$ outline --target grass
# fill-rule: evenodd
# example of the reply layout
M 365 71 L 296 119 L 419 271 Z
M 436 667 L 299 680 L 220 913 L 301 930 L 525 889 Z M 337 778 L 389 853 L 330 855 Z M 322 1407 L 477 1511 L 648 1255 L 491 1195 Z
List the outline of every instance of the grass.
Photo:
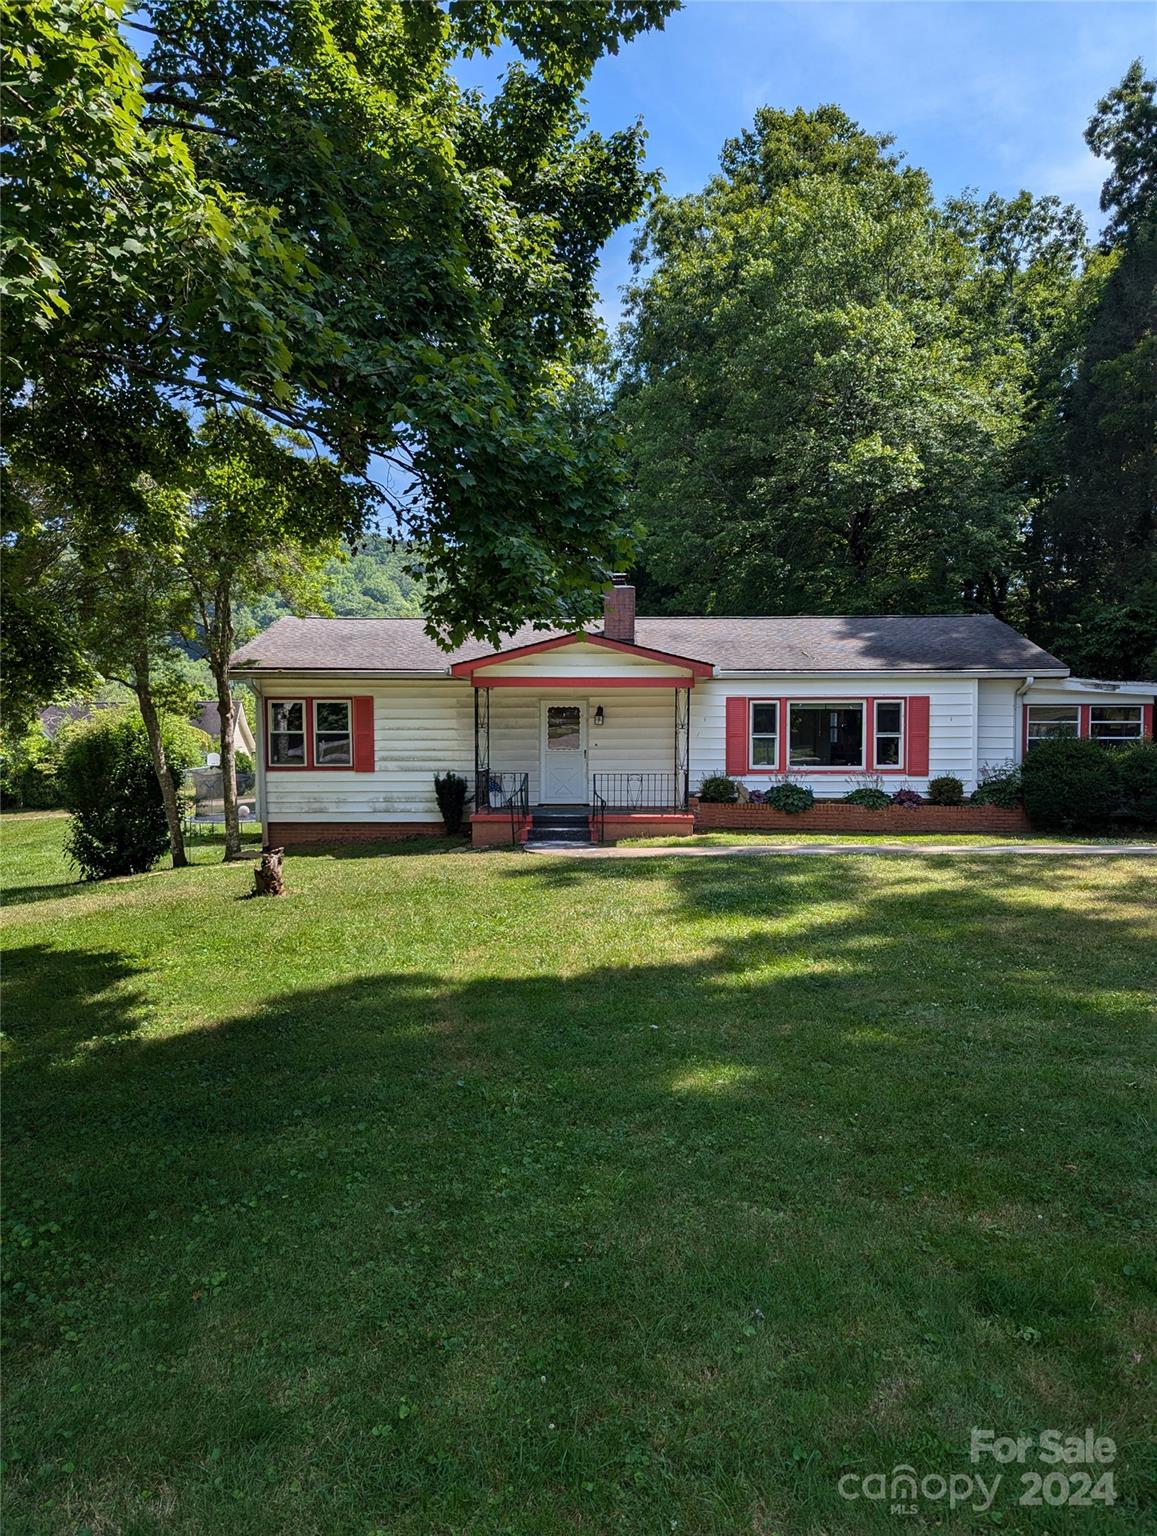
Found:
M 243 901 L 252 868 L 211 863 L 86 887 L 66 883 L 59 817 L 4 818 L 7 1075 L 7 1532 L 16 1533 L 387 1533 L 391 1536 L 894 1532 L 887 1503 L 842 1500 L 836 1481 L 911 1464 L 923 1473 L 967 1473 L 971 1426 L 1012 1434 L 1093 1428 L 1117 1441 L 1115 1507 L 1021 1509 L 1016 1465 L 993 1504 L 1003 1531 L 1141 1532 L 1155 1491 L 1146 1449 L 1155 1317 L 1149 1160 L 1157 866 L 1147 860 L 941 858 L 599 861 L 504 854 L 289 855 L 287 898 Z M 991 1518 L 931 1502 L 905 1529 L 976 1530 Z

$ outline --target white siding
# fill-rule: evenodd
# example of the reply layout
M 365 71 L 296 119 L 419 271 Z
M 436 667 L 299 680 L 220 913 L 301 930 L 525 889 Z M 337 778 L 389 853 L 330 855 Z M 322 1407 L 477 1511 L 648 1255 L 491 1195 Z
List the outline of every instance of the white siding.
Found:
M 428 821 L 440 819 L 433 790 L 433 773 L 450 769 L 473 776 L 473 691 L 468 683 L 432 681 L 369 683 L 353 680 L 344 685 L 278 679 L 265 685 L 266 697 L 350 697 L 368 694 L 374 698 L 375 769 L 373 773 L 265 769 L 263 817 L 273 821 Z
M 978 683 L 978 765 L 1005 763 L 1018 757 L 1018 715 L 1020 703 L 1016 696 L 1019 681 L 1004 679 L 982 679 Z
M 930 697 L 930 732 L 929 775 L 907 779 L 888 775 L 889 786 L 907 782 L 915 789 L 926 789 L 929 778 L 944 774 L 956 775 L 970 788 L 976 783 L 977 679 L 966 677 L 923 675 L 894 676 L 865 674 L 853 679 L 820 679 L 803 675 L 770 679 L 714 679 L 701 682 L 692 690 L 690 764 L 692 789 L 706 773 L 723 772 L 725 761 L 725 714 L 727 697 L 815 699 L 901 698 L 921 694 Z M 793 770 L 793 776 L 811 785 L 819 796 L 835 797 L 846 793 L 860 777 L 856 772 L 816 774 L 810 780 L 804 771 Z M 743 780 L 749 788 L 767 787 L 767 775 L 749 774 Z
M 658 689 L 593 688 L 589 693 L 575 689 L 494 688 L 491 692 L 490 768 L 497 770 L 528 772 L 531 803 L 540 800 L 541 711 L 544 702 L 576 702 L 587 706 L 588 772 L 674 772 L 674 690 L 666 687 Z M 604 726 L 594 726 L 594 711 L 600 704 L 604 710 Z
M 667 677 L 686 675 L 687 668 L 664 663 L 606 647 L 578 643 L 543 651 L 487 666 L 478 676 L 541 676 L 644 677 L 648 675 Z

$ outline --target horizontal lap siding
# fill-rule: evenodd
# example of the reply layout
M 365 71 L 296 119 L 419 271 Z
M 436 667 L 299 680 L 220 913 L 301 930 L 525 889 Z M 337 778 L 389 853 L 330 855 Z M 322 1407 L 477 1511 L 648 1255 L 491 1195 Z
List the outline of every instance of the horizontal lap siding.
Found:
M 265 685 L 268 697 L 351 697 L 365 694 L 374 698 L 375 769 L 371 774 L 348 771 L 266 771 L 264 815 L 270 821 L 351 822 L 380 820 L 427 823 L 439 817 L 432 781 L 435 772 L 452 770 L 473 776 L 473 692 L 468 684 L 433 681 L 368 684 L 358 679 L 345 686 L 310 683 Z
M 929 775 L 906 779 L 915 788 L 925 788 L 929 778 L 942 774 L 958 775 L 969 787 L 975 783 L 977 688 L 976 679 L 912 674 L 901 678 L 866 674 L 855 680 L 816 679 L 803 676 L 770 680 L 715 679 L 700 683 L 692 692 L 690 763 L 692 787 L 696 786 L 705 774 L 725 771 L 726 700 L 730 695 L 752 698 L 824 699 L 901 698 L 911 695 L 926 695 L 930 701 Z M 819 796 L 839 796 L 855 785 L 860 776 L 857 772 L 808 774 L 803 770 L 793 770 L 793 777 L 812 785 Z M 755 773 L 742 776 L 748 788 L 765 788 L 768 776 Z M 896 785 L 900 777 L 890 774 L 885 782 Z
M 671 690 L 607 690 L 604 697 L 595 686 L 590 692 L 565 695 L 546 687 L 542 689 L 495 689 L 491 693 L 490 767 L 496 771 L 528 772 L 531 803 L 540 802 L 540 752 L 542 703 L 547 702 L 582 703 L 587 709 L 588 772 L 673 772 L 674 763 L 674 698 Z M 594 727 L 594 710 L 602 704 L 606 720 L 601 728 Z
M 479 671 L 478 678 L 481 682 L 488 676 L 573 676 L 618 677 L 628 676 L 642 678 L 646 676 L 673 677 L 685 674 L 686 669 L 679 666 L 656 662 L 647 658 L 601 646 L 572 645 L 534 653 L 528 656 L 490 665 Z
M 1018 683 L 1013 680 L 981 679 L 978 684 L 978 763 L 982 767 L 986 764 L 999 764 L 1014 759 L 1017 754 L 1017 712 L 1020 705 L 1016 695 Z
M 602 703 L 606 722 L 600 730 L 589 724 L 591 773 L 672 773 L 674 769 L 674 691 L 667 689 L 663 693 L 639 690 L 626 699 L 620 690 L 604 700 L 592 691 L 590 710 Z

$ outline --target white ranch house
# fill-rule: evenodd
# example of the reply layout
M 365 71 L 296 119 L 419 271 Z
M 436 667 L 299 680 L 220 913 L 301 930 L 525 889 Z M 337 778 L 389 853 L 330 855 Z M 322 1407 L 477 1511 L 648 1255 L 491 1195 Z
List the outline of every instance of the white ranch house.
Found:
M 525 628 L 494 649 L 477 642 L 444 653 L 417 619 L 282 618 L 236 653 L 231 673 L 257 693 L 257 809 L 271 843 L 391 838 L 441 830 L 432 776 L 452 769 L 470 780 L 478 842 L 521 833 L 529 820 L 609 818 L 616 836 L 667 818 L 685 825 L 689 799 L 707 774 L 725 772 L 753 791 L 789 775 L 824 797 L 839 798 L 870 774 L 891 786 L 925 790 L 931 778 L 950 773 L 974 789 L 984 765 L 1020 759 L 1035 739 L 1060 733 L 1118 742 L 1152 735 L 1155 683 L 1079 680 L 1059 661 L 991 615 L 842 617 L 636 618 L 633 587 L 621 582 L 608 591 L 602 626 L 577 635 Z

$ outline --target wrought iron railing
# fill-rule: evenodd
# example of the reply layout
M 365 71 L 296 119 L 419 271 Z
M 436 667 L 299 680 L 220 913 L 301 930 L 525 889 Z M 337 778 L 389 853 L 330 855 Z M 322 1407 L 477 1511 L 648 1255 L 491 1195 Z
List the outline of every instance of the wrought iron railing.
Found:
M 529 775 L 525 772 L 491 771 L 476 772 L 474 805 L 476 810 L 509 811 L 512 845 L 519 842 L 522 830 L 529 815 Z
M 659 812 L 677 812 L 685 809 L 687 804 L 687 774 L 663 773 L 600 773 L 592 775 L 592 803 L 597 807 L 601 799 L 605 809 L 612 811 L 628 811 L 651 810 Z

